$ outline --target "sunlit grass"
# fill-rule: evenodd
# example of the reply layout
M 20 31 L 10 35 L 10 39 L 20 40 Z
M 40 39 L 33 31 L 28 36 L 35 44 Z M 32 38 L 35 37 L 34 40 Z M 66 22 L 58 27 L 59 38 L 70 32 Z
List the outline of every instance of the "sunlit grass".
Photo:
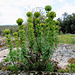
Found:
M 58 35 L 59 44 L 60 43 L 62 43 L 75 45 L 75 35 L 73 34 L 74 35 L 70 34 L 61 34 L 63 35 Z

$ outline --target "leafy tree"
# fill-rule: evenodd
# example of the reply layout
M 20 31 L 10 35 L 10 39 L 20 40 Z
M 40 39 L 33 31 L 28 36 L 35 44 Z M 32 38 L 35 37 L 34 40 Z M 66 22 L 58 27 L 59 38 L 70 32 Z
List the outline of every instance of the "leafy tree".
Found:
M 60 30 L 58 31 L 62 31 L 64 33 L 69 33 L 74 34 L 75 32 L 75 13 L 74 13 L 70 15 L 69 15 L 66 13 L 63 14 L 63 19 L 59 18 L 57 19 L 60 23 L 59 27 L 60 25 Z

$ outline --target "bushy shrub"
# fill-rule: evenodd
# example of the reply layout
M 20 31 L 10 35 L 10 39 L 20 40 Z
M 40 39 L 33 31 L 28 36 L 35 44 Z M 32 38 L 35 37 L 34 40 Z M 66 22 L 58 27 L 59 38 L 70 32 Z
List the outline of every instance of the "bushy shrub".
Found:
M 18 33 L 16 32 L 13 34 L 15 39 L 16 50 L 13 50 L 12 44 L 11 42 L 11 38 L 10 34 L 7 34 L 11 31 L 7 30 L 9 31 L 6 30 L 4 31 L 6 35 L 8 47 L 10 50 L 9 58 L 10 62 L 12 62 L 14 66 L 14 61 L 16 64 L 20 64 L 20 68 L 22 68 L 22 65 L 24 70 L 30 70 L 28 71 L 34 70 L 41 71 L 39 70 L 46 71 L 53 71 L 53 69 L 50 61 L 52 57 L 53 53 L 55 49 L 55 47 L 57 44 L 57 36 L 59 27 L 55 24 L 58 24 L 53 20 L 54 16 L 55 18 L 56 16 L 55 12 L 51 11 L 52 12 L 49 12 L 51 10 L 51 6 L 49 6 L 49 5 L 45 7 L 45 10 L 48 11 L 48 12 L 45 13 L 49 14 L 45 17 L 47 17 L 45 21 L 45 23 L 41 23 L 41 21 L 39 17 L 40 17 L 40 13 L 39 12 L 35 12 L 34 14 L 35 18 L 35 27 L 33 24 L 33 16 L 31 12 L 28 12 L 26 15 L 28 16 L 27 23 L 27 33 L 24 30 L 23 20 L 20 18 L 16 21 L 19 27 L 19 36 L 18 38 Z M 27 34 L 27 36 L 25 35 Z M 20 41 L 20 45 L 19 43 Z

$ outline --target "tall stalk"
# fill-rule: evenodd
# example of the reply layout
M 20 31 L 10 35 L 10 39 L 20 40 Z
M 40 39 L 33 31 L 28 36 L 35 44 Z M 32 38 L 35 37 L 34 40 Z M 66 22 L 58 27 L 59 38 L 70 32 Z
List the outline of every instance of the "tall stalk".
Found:
M 18 33 L 16 32 L 13 33 L 15 39 L 15 43 L 17 51 L 16 50 L 17 54 L 17 60 L 19 61 L 20 50 L 19 47 L 19 42 Z
M 10 30 L 8 29 L 7 28 L 4 32 L 6 37 L 8 47 L 10 51 L 9 50 L 10 59 L 13 63 L 13 57 L 12 52 L 13 46 L 11 40 Z

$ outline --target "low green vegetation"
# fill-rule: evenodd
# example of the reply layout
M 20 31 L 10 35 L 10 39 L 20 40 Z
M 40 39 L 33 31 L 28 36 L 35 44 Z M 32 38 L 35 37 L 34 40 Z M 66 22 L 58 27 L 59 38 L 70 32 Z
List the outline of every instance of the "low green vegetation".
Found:
M 63 43 L 68 44 L 75 45 L 75 35 L 73 34 L 61 34 L 63 35 L 58 35 L 58 37 L 59 43 Z
M 66 69 L 62 69 L 58 70 L 58 73 L 75 73 L 75 64 L 70 64 L 66 66 Z
M 62 69 L 58 70 L 58 73 L 75 73 L 75 58 L 70 58 L 68 61 L 69 64 L 66 66 L 66 69 Z

